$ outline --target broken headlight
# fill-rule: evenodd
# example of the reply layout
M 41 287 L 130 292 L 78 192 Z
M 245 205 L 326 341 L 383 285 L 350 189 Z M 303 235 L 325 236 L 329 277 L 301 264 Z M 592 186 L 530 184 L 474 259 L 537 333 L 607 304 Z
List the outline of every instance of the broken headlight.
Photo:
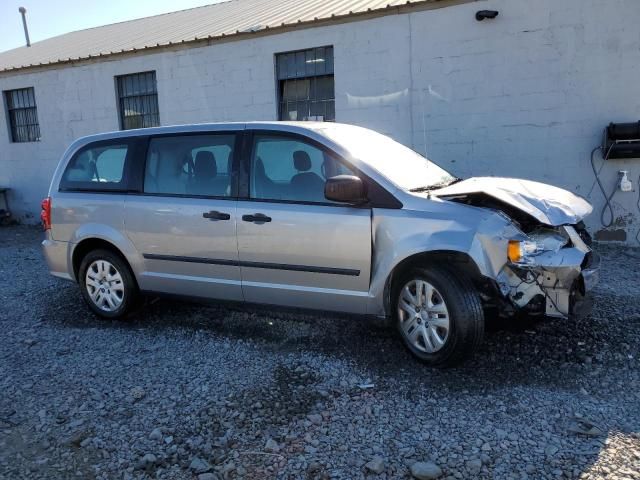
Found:
M 508 243 L 508 258 L 512 263 L 521 264 L 531 264 L 535 262 L 535 257 L 544 252 L 557 252 L 569 243 L 569 239 L 564 235 L 555 230 L 542 228 L 535 230 L 528 235 L 526 240 L 510 240 Z
M 537 242 L 532 241 L 510 240 L 508 244 L 508 258 L 513 263 L 530 263 L 529 259 L 533 256 L 540 252 Z

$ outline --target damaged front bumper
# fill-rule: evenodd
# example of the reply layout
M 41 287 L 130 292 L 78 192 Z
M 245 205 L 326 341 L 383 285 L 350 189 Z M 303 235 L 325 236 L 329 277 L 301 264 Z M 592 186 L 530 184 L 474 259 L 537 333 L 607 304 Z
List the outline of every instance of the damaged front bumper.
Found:
M 592 304 L 590 292 L 598 282 L 600 261 L 599 256 L 590 249 L 572 226 L 565 226 L 560 228 L 568 240 L 566 245 L 556 251 L 545 251 L 535 256 L 526 264 L 506 264 L 499 274 L 497 280 L 500 291 L 506 300 L 518 310 L 534 314 L 544 314 L 551 317 L 563 318 L 586 315 L 591 312 Z
M 590 252 L 587 256 L 586 261 L 587 262 L 583 268 L 580 277 L 583 283 L 579 283 L 571 294 L 570 300 L 570 315 L 581 318 L 590 314 L 593 308 L 593 296 L 591 292 L 599 281 L 599 277 L 600 259 L 599 255 L 594 252 Z

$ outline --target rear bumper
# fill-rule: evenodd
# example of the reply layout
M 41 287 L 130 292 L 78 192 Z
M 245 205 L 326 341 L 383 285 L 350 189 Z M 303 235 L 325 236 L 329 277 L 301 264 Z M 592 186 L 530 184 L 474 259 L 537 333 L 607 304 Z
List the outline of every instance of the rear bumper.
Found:
M 43 251 L 50 273 L 54 276 L 68 280 L 74 280 L 69 269 L 68 251 L 69 243 L 65 242 L 57 241 L 47 238 L 42 243 Z

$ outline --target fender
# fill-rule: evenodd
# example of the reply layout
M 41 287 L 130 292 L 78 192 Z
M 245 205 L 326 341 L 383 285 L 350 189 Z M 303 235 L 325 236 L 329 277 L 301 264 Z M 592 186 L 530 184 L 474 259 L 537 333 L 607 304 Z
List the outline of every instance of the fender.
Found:
M 69 271 L 73 273 L 73 256 L 76 249 L 82 242 L 94 239 L 105 241 L 113 245 L 125 258 L 129 264 L 138 282 L 139 282 L 139 273 L 144 272 L 144 260 L 141 254 L 135 248 L 133 244 L 124 234 L 113 227 L 105 224 L 87 223 L 80 226 L 74 233 L 70 241 L 70 247 L 68 250 L 68 259 L 67 259 Z
M 437 212 L 413 212 L 409 215 L 401 210 L 395 212 L 376 210 L 373 216 L 372 231 L 374 244 L 368 313 L 375 315 L 385 315 L 384 293 L 387 282 L 396 267 L 405 260 L 415 255 L 432 252 L 454 252 L 463 254 L 472 260 L 481 275 L 494 279 L 507 261 L 507 241 L 519 232 L 512 223 L 498 213 L 487 211 L 484 215 L 453 216 Z

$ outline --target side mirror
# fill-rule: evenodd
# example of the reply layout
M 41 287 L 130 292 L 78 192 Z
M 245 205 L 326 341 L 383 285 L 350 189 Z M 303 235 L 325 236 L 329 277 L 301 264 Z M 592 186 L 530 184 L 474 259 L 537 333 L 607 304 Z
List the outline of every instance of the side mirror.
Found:
M 327 179 L 325 186 L 325 197 L 329 200 L 338 202 L 354 204 L 361 204 L 367 201 L 366 186 L 359 177 L 350 175 L 338 175 Z

